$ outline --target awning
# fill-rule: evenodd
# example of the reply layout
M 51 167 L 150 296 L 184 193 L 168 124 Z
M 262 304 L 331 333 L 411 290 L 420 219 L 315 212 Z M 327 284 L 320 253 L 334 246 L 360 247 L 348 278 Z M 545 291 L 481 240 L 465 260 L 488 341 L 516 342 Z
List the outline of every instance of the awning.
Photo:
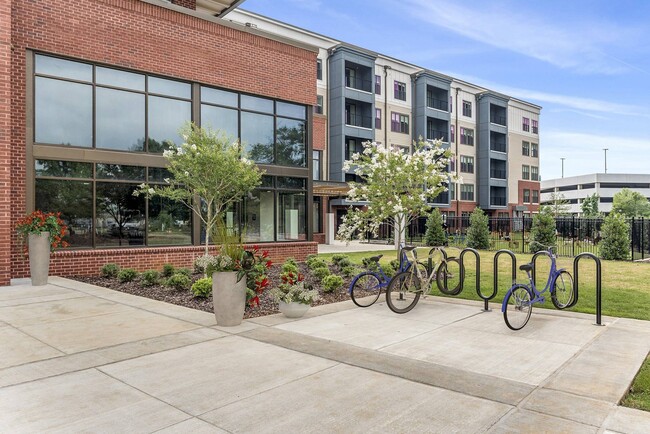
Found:
M 222 18 L 224 16 L 229 12 L 243 3 L 246 0 L 196 0 L 196 10 L 208 13 L 216 17 Z
M 346 195 L 349 190 L 349 185 L 345 182 L 323 181 L 314 181 L 313 186 L 313 196 L 332 196 L 337 197 Z

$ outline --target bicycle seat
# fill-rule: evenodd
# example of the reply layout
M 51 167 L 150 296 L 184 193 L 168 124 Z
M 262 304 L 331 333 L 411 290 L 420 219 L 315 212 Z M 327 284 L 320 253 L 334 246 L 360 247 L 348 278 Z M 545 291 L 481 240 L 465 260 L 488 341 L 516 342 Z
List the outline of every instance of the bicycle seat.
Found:
M 378 255 L 376 256 L 370 257 L 369 260 L 372 261 L 377 262 L 384 256 L 382 255 Z
M 402 247 L 402 251 L 409 252 L 407 251 L 411 251 L 417 248 L 416 247 L 416 246 L 410 245 L 412 246 L 406 246 Z
M 532 271 L 533 268 L 533 264 L 531 263 L 527 263 L 529 264 L 524 264 L 519 267 L 519 269 L 523 271 L 528 272 Z

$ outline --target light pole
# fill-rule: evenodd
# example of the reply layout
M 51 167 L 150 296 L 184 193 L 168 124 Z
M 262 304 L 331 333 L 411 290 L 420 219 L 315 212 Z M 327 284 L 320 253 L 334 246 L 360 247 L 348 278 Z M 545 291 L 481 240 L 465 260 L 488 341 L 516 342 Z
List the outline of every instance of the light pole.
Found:
M 608 148 L 603 148 L 605 155 L 604 153 L 605 157 L 605 175 L 607 172 L 607 154 Z
M 559 158 L 561 159 L 562 165 L 562 178 L 564 178 L 564 161 L 566 158 L 564 157 Z

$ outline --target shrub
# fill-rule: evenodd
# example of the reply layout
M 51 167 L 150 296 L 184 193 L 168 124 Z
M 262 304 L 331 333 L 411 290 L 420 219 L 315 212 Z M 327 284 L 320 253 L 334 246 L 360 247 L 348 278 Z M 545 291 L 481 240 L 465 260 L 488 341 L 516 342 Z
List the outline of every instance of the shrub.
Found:
M 289 262 L 285 262 L 282 266 L 282 271 L 283 273 L 287 273 L 291 272 L 297 274 L 298 272 L 298 268 L 296 264 Z
M 336 265 L 339 266 L 340 261 L 345 260 L 349 260 L 349 256 L 345 254 L 343 254 L 337 253 L 339 254 L 334 254 L 331 259 L 332 265 Z
M 363 266 L 367 269 L 371 271 L 377 271 L 378 269 L 378 267 L 377 262 L 374 261 L 369 258 L 363 258 L 362 260 Z
M 190 277 L 192 276 L 192 270 L 188 268 L 182 267 L 184 268 L 178 268 L 171 274 L 182 274 L 187 276 Z
M 144 286 L 152 286 L 158 283 L 160 277 L 160 273 L 158 271 L 154 270 L 148 270 L 144 272 L 143 272 L 140 277 L 141 284 Z
M 331 275 L 329 268 L 326 266 L 322 266 L 324 267 L 319 267 L 312 270 L 312 274 L 317 278 L 320 280 L 322 280 L 327 276 Z
M 315 259 L 308 263 L 307 264 L 308 268 L 312 270 L 314 270 L 318 268 L 323 268 L 323 267 L 327 268 L 327 264 L 324 260 L 320 259 Z
M 345 277 L 351 277 L 357 274 L 358 272 L 356 267 L 351 265 L 344 267 L 341 270 L 342 275 Z
M 291 257 L 287 257 L 289 258 L 286 258 L 285 263 L 286 264 L 288 263 L 293 265 L 297 267 L 298 267 L 298 264 L 295 258 Z
M 343 285 L 343 278 L 337 275 L 329 275 L 324 277 L 322 281 L 323 287 L 325 292 L 333 292 L 338 289 Z
M 112 278 L 116 277 L 119 271 L 120 271 L 120 267 L 117 264 L 113 263 L 108 263 L 101 267 L 101 274 L 103 277 Z
M 427 220 L 426 225 L 426 230 L 424 238 L 424 243 L 428 246 L 442 246 L 446 244 L 446 235 L 445 231 L 443 227 L 443 219 L 441 214 L 438 208 L 434 208 L 430 214 Z
M 624 260 L 629 259 L 630 248 L 629 241 L 629 235 L 630 227 L 622 214 L 610 213 L 605 219 L 602 226 L 602 239 L 599 245 L 600 256 L 604 259 L 613 260 Z
M 174 274 L 175 270 L 175 267 L 171 264 L 164 264 L 163 267 L 161 275 L 164 277 L 170 277 Z
M 191 290 L 192 294 L 196 297 L 201 297 L 206 298 L 210 296 L 212 292 L 212 277 L 205 277 L 207 278 L 202 278 L 198 280 L 191 286 Z
M 118 272 L 117 277 L 120 282 L 124 283 L 133 281 L 138 275 L 138 273 L 135 269 L 129 268 L 125 268 Z
M 488 249 L 490 246 L 490 241 L 487 215 L 481 209 L 476 207 L 470 216 L 470 226 L 467 231 L 466 240 L 468 247 L 476 249 Z
M 339 260 L 336 265 L 341 269 L 352 265 L 352 261 L 348 258 L 347 257 Z
M 190 277 L 184 274 L 180 273 L 176 273 L 167 279 L 166 283 L 166 287 L 167 286 L 177 290 L 185 290 L 190 289 L 192 282 Z
M 547 211 L 543 211 L 533 217 L 530 239 L 530 250 L 532 254 L 542 250 L 546 250 L 550 246 L 555 246 L 557 241 L 556 236 L 556 224 L 555 219 L 551 213 Z
M 389 264 L 390 268 L 394 271 L 396 271 L 399 269 L 400 265 L 400 261 L 398 259 L 394 259 L 389 262 Z
M 318 255 L 316 254 L 310 254 L 306 256 L 305 262 L 308 262 L 314 259 L 317 259 L 318 257 Z

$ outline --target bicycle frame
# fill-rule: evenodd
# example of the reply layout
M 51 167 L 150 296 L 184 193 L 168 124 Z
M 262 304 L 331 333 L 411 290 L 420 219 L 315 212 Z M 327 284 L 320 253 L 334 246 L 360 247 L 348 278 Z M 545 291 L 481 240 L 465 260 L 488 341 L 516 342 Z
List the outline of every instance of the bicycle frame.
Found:
M 429 252 L 427 259 L 427 266 L 426 264 L 427 272 L 425 276 L 423 276 L 421 270 L 416 266 L 413 272 L 418 278 L 423 285 L 423 287 L 429 287 L 436 276 L 436 271 L 439 266 L 446 261 L 447 257 L 444 249 L 440 247 L 433 247 Z M 439 262 L 433 263 L 432 261 L 434 252 L 438 251 L 442 255 L 443 259 Z M 412 263 L 417 263 L 417 251 L 413 249 L 412 254 L 413 258 Z M 408 267 L 407 269 L 400 271 L 407 271 Z
M 379 262 L 377 262 L 378 270 L 374 271 L 369 271 L 376 276 L 379 281 L 380 289 L 385 288 L 389 285 L 391 278 L 386 275 L 381 266 Z M 412 263 L 408 258 L 405 252 L 400 250 L 400 266 L 396 273 L 396 274 L 403 271 L 407 271 L 411 267 Z M 366 271 L 364 271 L 353 278 L 350 284 L 348 289 L 348 293 L 351 293 L 354 286 L 356 282 Z

